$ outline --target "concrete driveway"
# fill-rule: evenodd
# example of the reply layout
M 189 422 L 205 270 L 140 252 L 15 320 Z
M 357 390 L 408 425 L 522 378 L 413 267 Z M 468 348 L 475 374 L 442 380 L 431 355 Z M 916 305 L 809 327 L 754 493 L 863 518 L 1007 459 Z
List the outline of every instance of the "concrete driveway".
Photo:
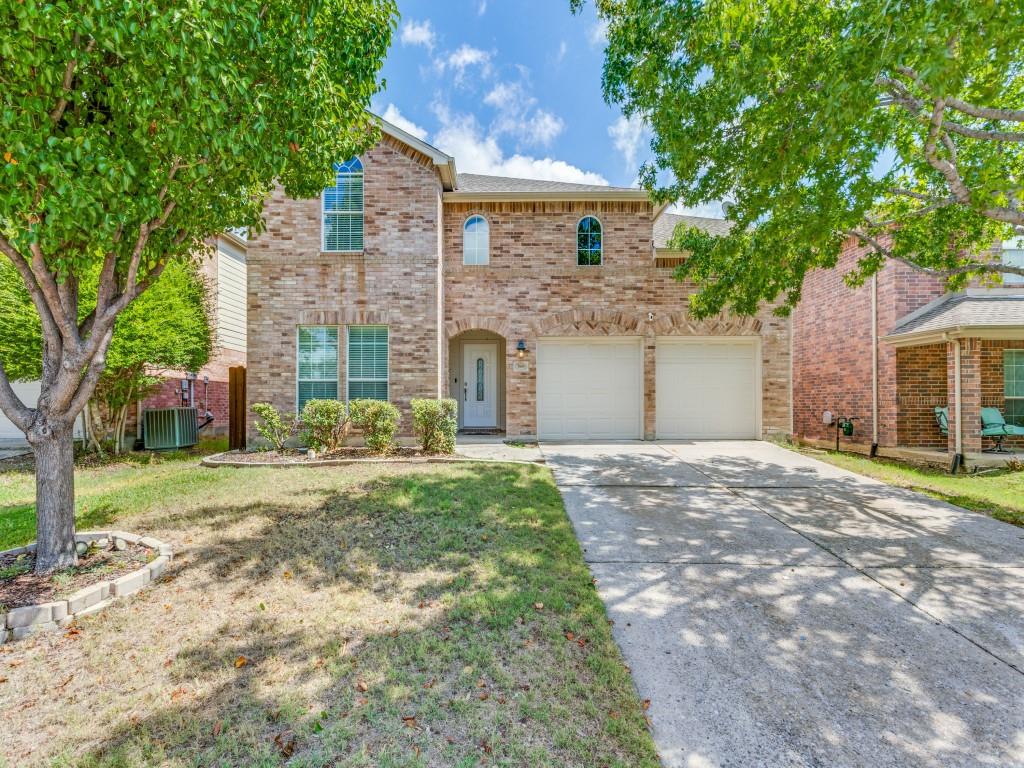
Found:
M 1024 766 L 1024 530 L 959 508 L 881 484 L 764 442 L 646 443 L 547 445 L 541 447 L 555 477 L 642 698 L 650 698 L 654 737 L 665 765 L 673 766 Z

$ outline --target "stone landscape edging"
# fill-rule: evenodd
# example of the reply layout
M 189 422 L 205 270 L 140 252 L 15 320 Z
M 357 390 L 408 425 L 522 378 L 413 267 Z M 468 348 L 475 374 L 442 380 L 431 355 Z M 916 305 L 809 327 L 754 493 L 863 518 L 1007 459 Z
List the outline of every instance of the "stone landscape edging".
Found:
M 480 463 L 545 464 L 544 458 L 533 461 L 518 459 L 495 459 L 458 456 L 380 457 L 318 459 L 289 462 L 261 461 L 241 461 L 221 458 L 237 452 L 228 451 L 204 457 L 201 462 L 202 466 L 214 468 L 225 467 L 260 468 L 264 467 L 283 468 L 340 466 L 360 464 L 409 464 Z
M 115 530 L 76 533 L 75 541 L 88 543 L 102 539 L 122 539 L 127 543 L 140 545 L 158 553 L 157 557 L 140 568 L 122 576 L 85 587 L 64 599 L 10 609 L 0 615 L 0 644 L 25 638 L 41 632 L 53 631 L 68 626 L 77 618 L 101 611 L 117 599 L 133 594 L 160 577 L 174 555 L 172 546 L 153 538 Z M 0 557 L 35 551 L 36 543 L 0 552 Z

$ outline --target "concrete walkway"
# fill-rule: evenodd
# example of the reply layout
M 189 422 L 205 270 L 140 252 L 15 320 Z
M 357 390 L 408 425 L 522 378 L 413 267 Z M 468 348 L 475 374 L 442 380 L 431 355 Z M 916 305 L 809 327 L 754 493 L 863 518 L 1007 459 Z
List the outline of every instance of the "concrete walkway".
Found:
M 642 698 L 650 698 L 655 741 L 667 766 L 1024 766 L 1024 530 L 852 474 L 770 444 L 757 442 L 633 443 L 540 446 L 553 472 Z

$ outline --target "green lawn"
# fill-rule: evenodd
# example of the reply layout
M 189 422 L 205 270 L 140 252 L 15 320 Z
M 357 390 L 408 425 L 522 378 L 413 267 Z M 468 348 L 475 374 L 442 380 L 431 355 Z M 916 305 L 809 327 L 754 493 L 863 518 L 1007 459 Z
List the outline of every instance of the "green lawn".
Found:
M 961 474 L 954 476 L 945 471 L 914 466 L 886 459 L 872 459 L 856 454 L 801 448 L 801 452 L 845 469 L 871 477 L 893 485 L 919 491 L 959 506 L 984 513 L 1002 521 L 1024 526 L 1024 472 L 1003 470 L 981 474 Z
M 167 540 L 183 551 L 164 581 L 81 622 L 79 632 L 46 636 L 6 647 L 0 655 L 0 696 L 5 708 L 0 750 L 8 765 L 153 766 L 637 766 L 658 766 L 642 710 L 548 470 L 535 466 L 480 464 L 273 469 L 203 469 L 191 457 L 177 456 L 144 465 L 134 462 L 84 469 L 77 473 L 79 521 L 89 527 L 112 525 Z M 6 547 L 31 539 L 33 479 L 25 468 L 0 472 L 0 539 Z

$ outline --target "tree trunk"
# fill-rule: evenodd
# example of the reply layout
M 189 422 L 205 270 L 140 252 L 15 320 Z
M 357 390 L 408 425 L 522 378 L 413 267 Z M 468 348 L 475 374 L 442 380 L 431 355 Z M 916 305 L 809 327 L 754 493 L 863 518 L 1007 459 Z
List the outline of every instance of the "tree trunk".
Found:
M 72 425 L 35 427 L 29 432 L 28 439 L 34 450 L 36 470 L 37 543 L 35 573 L 46 574 L 76 565 L 74 505 L 74 453 Z

